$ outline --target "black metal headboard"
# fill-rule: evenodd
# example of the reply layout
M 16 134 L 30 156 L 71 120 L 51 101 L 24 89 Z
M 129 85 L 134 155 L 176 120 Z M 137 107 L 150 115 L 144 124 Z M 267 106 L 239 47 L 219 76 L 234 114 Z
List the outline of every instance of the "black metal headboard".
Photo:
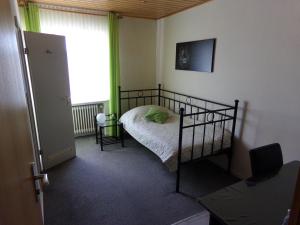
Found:
M 123 113 L 135 107 L 143 105 L 157 105 L 165 107 L 174 112 L 180 114 L 180 108 L 184 108 L 184 114 L 192 117 L 194 113 L 198 114 L 197 120 L 199 120 L 199 113 L 204 112 L 221 116 L 231 117 L 233 114 L 231 111 L 236 107 L 230 105 L 206 99 L 196 97 L 164 89 L 161 88 L 161 84 L 159 84 L 158 88 L 148 89 L 122 90 L 119 85 L 119 107 L 118 118 L 120 118 Z M 223 112 L 227 111 L 226 116 Z
M 118 101 L 119 106 L 118 115 L 118 119 L 121 117 L 122 113 L 127 111 L 135 107 L 142 105 L 150 105 L 148 104 L 160 105 L 159 101 L 160 91 L 160 84 L 158 89 L 151 89 L 131 90 L 121 90 L 121 89 L 120 85 L 118 88 L 119 92 L 118 97 L 119 95 L 119 103 Z

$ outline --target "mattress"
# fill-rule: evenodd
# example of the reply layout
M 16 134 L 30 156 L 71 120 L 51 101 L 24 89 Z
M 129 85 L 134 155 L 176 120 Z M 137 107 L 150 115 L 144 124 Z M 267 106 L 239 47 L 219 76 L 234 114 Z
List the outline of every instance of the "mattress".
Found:
M 132 109 L 123 114 L 120 119 L 126 131 L 139 142 L 158 156 L 164 164 L 168 167 L 170 171 L 175 171 L 177 168 L 179 125 L 179 120 L 180 116 L 163 107 L 152 105 L 148 105 L 144 106 L 140 106 Z M 193 156 L 194 159 L 201 157 L 202 147 L 204 144 L 203 157 L 211 154 L 213 138 L 213 125 L 207 125 L 205 131 L 205 139 L 203 143 L 204 126 L 199 126 L 195 127 L 195 132 Z M 193 128 L 183 128 L 182 149 L 182 154 L 181 161 L 184 162 L 191 159 L 192 150 Z M 168 112 L 169 116 L 167 121 L 163 124 L 153 122 L 146 120 L 144 116 L 150 107 L 156 107 L 163 111 Z M 214 147 L 214 152 L 217 152 L 221 147 L 223 129 L 217 124 L 215 128 Z M 231 133 L 226 129 L 224 130 L 223 149 L 230 146 Z M 193 125 L 193 120 L 186 117 L 184 119 L 184 125 Z

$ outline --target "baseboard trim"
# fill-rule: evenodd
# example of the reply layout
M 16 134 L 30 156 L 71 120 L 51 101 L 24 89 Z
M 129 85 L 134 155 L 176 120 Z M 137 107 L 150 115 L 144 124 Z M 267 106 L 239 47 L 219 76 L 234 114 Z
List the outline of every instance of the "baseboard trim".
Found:
M 51 168 L 59 164 L 72 158 L 76 157 L 76 152 L 75 147 L 70 147 L 59 151 L 58 152 L 51 155 L 45 157 L 45 160 L 43 160 L 44 165 L 44 169 L 46 170 Z

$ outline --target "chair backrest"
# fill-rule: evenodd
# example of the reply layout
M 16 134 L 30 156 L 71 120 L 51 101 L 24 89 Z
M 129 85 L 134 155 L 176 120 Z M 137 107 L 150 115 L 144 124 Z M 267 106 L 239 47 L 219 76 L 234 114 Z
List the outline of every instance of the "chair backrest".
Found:
M 281 148 L 279 144 L 277 143 L 273 143 L 275 144 L 272 144 L 260 147 L 254 149 L 249 151 L 251 164 L 252 172 L 252 176 L 255 177 L 261 177 L 272 173 L 277 171 L 281 168 L 283 164 L 283 160 Z

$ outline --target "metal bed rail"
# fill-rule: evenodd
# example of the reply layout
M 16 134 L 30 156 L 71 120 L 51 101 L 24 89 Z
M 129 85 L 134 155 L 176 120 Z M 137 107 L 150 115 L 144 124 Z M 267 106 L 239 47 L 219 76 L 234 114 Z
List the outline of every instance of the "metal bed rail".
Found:
M 195 129 L 202 129 L 203 133 L 202 140 L 201 159 L 218 154 L 227 154 L 228 158 L 228 171 L 230 171 L 232 156 L 232 152 L 234 145 L 234 138 L 239 100 L 235 100 L 234 105 L 230 105 L 207 99 L 200 98 L 160 88 L 162 87 L 159 83 L 158 88 L 148 89 L 126 90 L 122 90 L 119 86 L 119 100 L 118 119 L 122 114 L 122 113 L 138 106 L 151 104 L 165 107 L 174 112 L 180 115 L 179 124 L 178 154 L 177 165 L 176 192 L 179 192 L 180 180 L 180 173 L 182 161 L 182 146 L 183 132 L 188 129 L 192 129 L 191 157 L 190 160 L 194 160 L 195 138 Z M 211 146 L 211 151 L 209 155 L 204 155 L 204 144 L 207 137 L 207 133 L 206 131 L 208 126 L 212 126 L 213 132 Z M 216 147 L 215 138 L 215 133 L 217 126 L 222 130 L 221 143 L 219 147 Z M 231 130 L 230 146 L 228 148 L 224 148 L 224 140 L 225 130 Z M 185 118 L 189 118 L 194 123 L 186 125 L 184 122 Z
M 183 133 L 185 129 L 192 129 L 191 157 L 190 160 L 191 161 L 195 159 L 203 159 L 208 157 L 217 155 L 222 154 L 227 154 L 228 158 L 228 172 L 230 172 L 232 159 L 232 155 L 234 144 L 234 138 L 236 123 L 238 107 L 239 100 L 235 100 L 235 105 L 224 108 L 213 110 L 207 110 L 197 113 L 185 114 L 185 108 L 180 108 L 179 132 L 178 147 L 177 163 L 176 186 L 176 192 L 179 192 L 180 184 L 180 180 L 182 160 L 182 147 Z M 195 134 L 197 128 L 202 129 L 203 133 L 202 139 L 201 152 L 201 156 L 194 159 L 195 141 Z M 206 132 L 208 126 L 212 126 L 213 133 L 210 138 L 212 139 L 211 143 L 210 152 L 208 155 L 204 155 L 205 141 L 207 133 Z M 230 146 L 224 149 L 224 143 L 225 133 L 225 129 L 230 130 L 231 134 L 230 141 Z M 221 130 L 221 138 L 219 147 L 216 144 L 216 140 L 215 138 L 217 125 Z M 192 118 L 193 124 L 185 125 L 184 120 L 185 117 Z

